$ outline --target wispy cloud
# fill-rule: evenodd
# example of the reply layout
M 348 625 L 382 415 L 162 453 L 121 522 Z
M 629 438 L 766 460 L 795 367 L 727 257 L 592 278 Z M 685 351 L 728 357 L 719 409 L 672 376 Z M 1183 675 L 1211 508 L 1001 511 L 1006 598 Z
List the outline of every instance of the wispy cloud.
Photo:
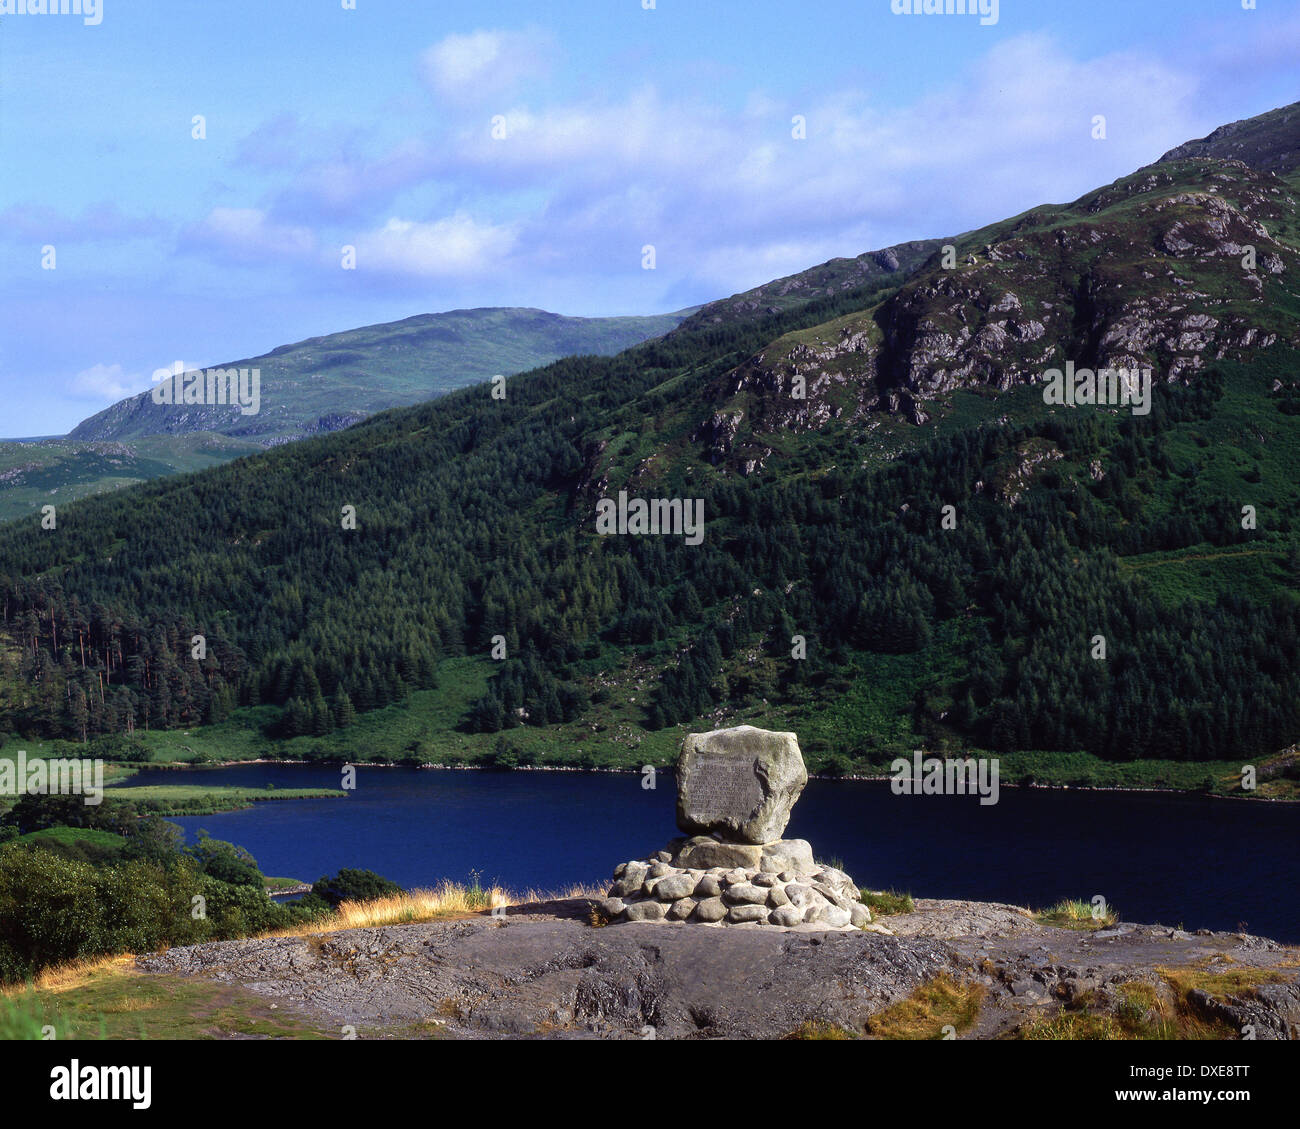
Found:
M 77 398 L 104 403 L 112 403 L 141 391 L 149 383 L 139 374 L 127 374 L 120 363 L 107 364 L 99 363 L 77 373 L 68 383 L 68 391 Z
M 479 30 L 466 34 L 450 34 L 423 51 L 419 63 L 419 73 L 425 85 L 439 96 L 456 101 L 474 101 L 516 89 L 522 82 L 542 76 L 549 72 L 557 48 L 551 33 L 541 29 L 525 30 Z
M 510 227 L 478 222 L 463 211 L 431 223 L 391 218 L 381 228 L 366 233 L 357 240 L 357 269 L 422 278 L 460 278 L 481 275 L 500 268 L 515 243 L 515 233 Z
M 163 234 L 164 224 L 155 216 L 128 216 L 114 201 L 101 201 L 86 206 L 78 215 L 68 215 L 43 204 L 15 204 L 0 213 L 0 238 L 17 241 L 66 242 L 70 243 L 145 238 Z
M 316 234 L 307 226 L 280 224 L 270 221 L 263 209 L 222 207 L 213 208 L 204 219 L 183 232 L 179 242 L 180 250 L 201 252 L 226 263 L 278 265 L 286 260 L 300 260 L 310 257 L 315 251 L 317 244 Z

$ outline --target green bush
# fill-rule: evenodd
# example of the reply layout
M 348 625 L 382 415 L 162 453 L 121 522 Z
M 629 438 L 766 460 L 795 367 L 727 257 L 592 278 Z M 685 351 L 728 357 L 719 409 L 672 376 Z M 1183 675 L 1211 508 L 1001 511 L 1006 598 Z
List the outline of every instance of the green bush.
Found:
M 229 939 L 291 926 L 322 912 L 318 906 L 278 906 L 259 884 L 230 883 L 203 871 L 195 857 L 175 855 L 168 866 L 144 859 L 132 859 L 97 868 L 84 861 L 64 857 L 40 847 L 12 843 L 0 848 L 0 982 L 16 982 L 31 978 L 45 967 L 80 958 L 123 952 L 148 952 L 160 947 Z
M 233 885 L 205 875 L 199 883 L 199 891 L 205 899 L 206 919 L 199 922 L 198 931 L 204 935 L 201 939 L 226 940 L 287 927 L 297 919 L 286 907 L 276 905 L 261 886 Z
M 369 870 L 344 868 L 332 877 L 322 877 L 313 886 L 311 895 L 322 900 L 332 908 L 337 907 L 342 901 L 363 901 L 401 893 L 403 889 L 399 885 Z
M 247 851 L 228 842 L 211 838 L 205 830 L 199 830 L 196 844 L 185 849 L 185 853 L 196 860 L 204 873 L 222 882 L 238 886 L 253 886 L 260 890 L 264 889 L 265 882 L 255 860 Z
M 0 849 L 0 980 L 15 981 L 29 978 L 46 966 L 83 957 L 126 951 L 147 951 L 184 935 L 189 921 L 187 887 L 194 886 L 182 866 L 169 873 L 155 864 L 136 860 L 97 868 L 83 861 L 65 858 L 42 848 L 11 843 Z
M 15 981 L 31 977 L 45 965 L 104 950 L 103 924 L 92 899 L 94 869 L 87 863 L 61 858 L 52 852 L 10 844 L 0 849 L 0 980 Z
M 119 733 L 110 733 L 93 738 L 86 747 L 82 755 L 93 758 L 109 761 L 122 761 L 147 762 L 153 760 L 153 750 L 142 740 L 136 736 Z

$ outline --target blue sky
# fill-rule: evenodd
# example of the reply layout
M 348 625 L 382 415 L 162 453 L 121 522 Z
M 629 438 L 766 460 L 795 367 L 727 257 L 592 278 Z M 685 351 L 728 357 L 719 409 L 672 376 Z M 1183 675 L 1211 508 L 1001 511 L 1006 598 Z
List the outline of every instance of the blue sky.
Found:
M 0 14 L 0 380 L 3 436 L 61 433 L 121 396 L 150 387 L 150 373 L 180 358 L 189 367 L 237 359 L 306 337 L 447 308 L 524 304 L 576 315 L 661 312 L 721 297 L 826 260 L 912 239 L 956 233 L 1046 202 L 1070 200 L 1221 124 L 1300 99 L 1300 9 L 1290 0 L 1164 2 L 1001 0 L 996 24 L 961 15 L 894 15 L 890 0 L 656 0 L 568 0 L 564 2 L 358 0 L 351 11 L 339 0 L 104 0 L 97 26 L 72 15 Z M 356 270 L 342 269 L 342 247 L 356 247 Z M 1096 114 L 1106 115 L 1106 140 L 1091 137 Z M 641 268 L 644 245 L 655 246 L 655 270 Z M 44 247 L 55 247 L 55 270 L 42 269 Z M 806 119 L 806 139 L 792 137 L 794 116 Z M 193 138 L 195 114 L 205 118 L 206 138 Z

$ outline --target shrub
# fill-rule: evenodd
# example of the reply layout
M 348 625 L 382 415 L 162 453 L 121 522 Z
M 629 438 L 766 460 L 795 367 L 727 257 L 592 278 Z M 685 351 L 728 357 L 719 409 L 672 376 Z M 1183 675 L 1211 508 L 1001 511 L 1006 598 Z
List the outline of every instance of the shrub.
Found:
M 153 863 L 135 860 L 96 869 L 84 861 L 63 858 L 45 849 L 12 844 L 0 849 L 0 981 L 27 980 L 49 965 L 84 957 L 127 951 L 148 951 L 170 940 L 182 939 L 190 920 L 188 894 L 193 884 L 184 867 L 177 867 L 170 873 Z
M 296 916 L 286 908 L 276 905 L 262 887 L 245 884 L 233 885 L 206 875 L 200 879 L 199 890 L 205 900 L 206 919 L 199 919 L 197 930 L 203 938 L 225 940 L 286 927 L 294 922 Z
M 337 907 L 342 901 L 364 901 L 402 893 L 403 889 L 397 884 L 369 870 L 344 868 L 332 877 L 321 877 L 313 886 L 311 895 L 322 900 L 332 908 Z
M 264 889 L 264 879 L 253 857 L 244 849 L 227 842 L 211 838 L 206 831 L 199 830 L 196 844 L 186 849 L 186 853 L 197 861 L 204 873 L 222 882 L 233 885 L 254 886 L 260 890 Z

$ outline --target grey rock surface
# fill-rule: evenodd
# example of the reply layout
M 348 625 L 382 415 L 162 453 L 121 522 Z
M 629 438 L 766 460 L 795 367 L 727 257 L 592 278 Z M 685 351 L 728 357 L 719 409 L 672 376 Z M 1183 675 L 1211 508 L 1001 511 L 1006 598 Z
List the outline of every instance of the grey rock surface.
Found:
M 905 948 L 892 939 L 863 934 L 790 933 L 749 928 L 703 929 L 686 924 L 592 928 L 579 917 L 585 902 L 572 906 L 574 916 L 523 915 L 517 906 L 505 920 L 482 917 L 459 921 L 352 930 L 327 935 L 218 943 L 139 958 L 142 970 L 204 975 L 218 981 L 241 983 L 281 1003 L 358 1027 L 406 1030 L 417 1024 L 455 1038 L 780 1038 L 812 1016 L 857 1030 L 871 1013 L 904 996 L 943 967 L 947 958 L 941 944 L 921 940 Z
M 807 771 L 794 733 L 761 730 L 750 725 L 689 735 L 684 739 L 677 765 L 677 823 L 689 835 L 717 833 L 726 841 L 760 845 L 780 838 L 788 822 L 791 810 L 807 782 Z
M 812 872 L 815 866 L 811 844 L 802 839 L 782 839 L 762 845 L 759 866 L 760 870 L 775 873 L 790 872 L 805 874 Z
M 722 842 L 708 835 L 702 835 L 685 840 L 676 855 L 676 862 L 680 867 L 705 869 L 724 868 L 758 869 L 763 861 L 763 845 Z
M 959 1038 L 1002 1038 L 1065 1007 L 1113 1010 L 1126 1006 L 1125 984 L 1139 982 L 1163 989 L 1153 969 L 1268 970 L 1271 978 L 1248 991 L 1193 989 L 1192 1003 L 1234 1042 L 1248 1026 L 1256 1039 L 1300 1038 L 1300 971 L 1296 950 L 1257 936 L 1136 925 L 1120 937 L 1038 924 L 1024 909 L 1006 905 L 916 899 L 916 912 L 886 918 L 897 934 L 766 929 L 743 923 L 720 929 L 673 921 L 592 928 L 589 899 L 567 900 L 510 907 L 503 919 L 480 914 L 466 919 L 213 943 L 138 957 L 139 973 L 198 977 L 246 989 L 289 1011 L 356 1028 L 360 1037 L 635 1039 L 782 1038 L 808 1023 L 830 1024 L 862 1036 L 875 1016 L 941 973 L 985 987 L 978 1016 Z M 693 912 L 711 909 L 727 913 L 721 899 L 706 899 Z

